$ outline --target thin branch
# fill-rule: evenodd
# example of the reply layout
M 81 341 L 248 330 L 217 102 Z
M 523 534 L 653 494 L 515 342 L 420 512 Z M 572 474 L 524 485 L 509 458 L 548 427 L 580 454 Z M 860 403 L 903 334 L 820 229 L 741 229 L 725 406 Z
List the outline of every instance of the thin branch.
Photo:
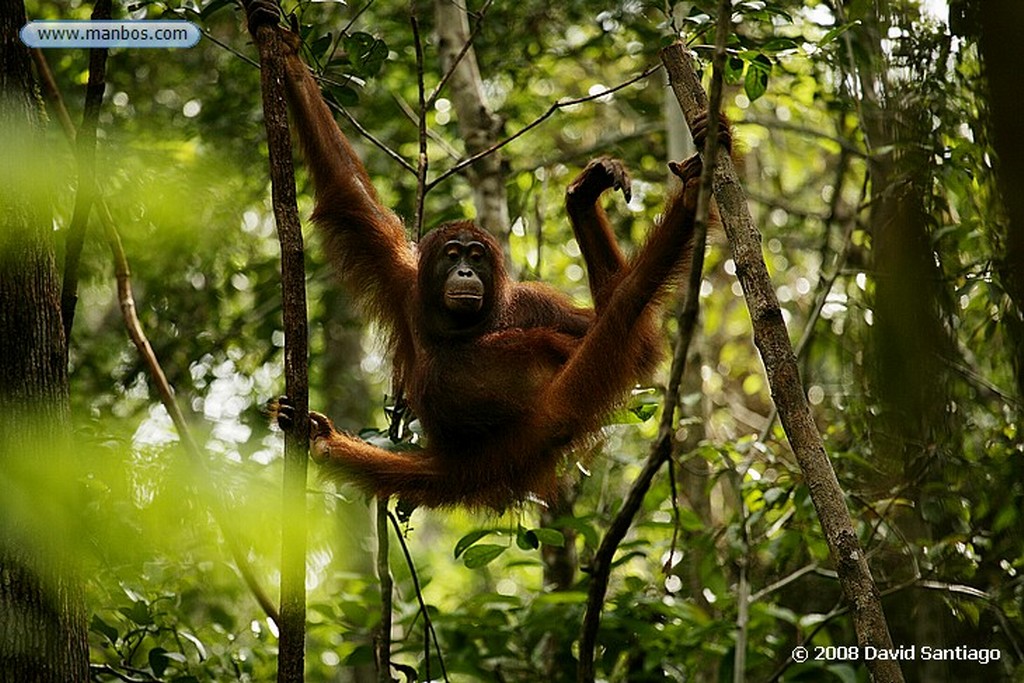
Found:
M 183 448 L 194 468 L 200 473 L 196 477 L 210 506 L 211 514 L 221 531 L 233 560 L 246 585 L 267 617 L 279 625 L 280 619 L 276 606 L 257 579 L 253 568 L 237 539 L 238 535 L 220 496 L 209 483 L 212 479 L 206 473 L 206 462 L 177 403 L 173 391 L 145 333 L 137 314 L 128 262 L 110 210 L 102 196 L 97 196 L 96 207 L 108 246 L 112 253 L 120 308 L 127 332 L 142 360 L 157 391 L 158 397 L 174 424 Z M 48 100 L 70 143 L 74 143 L 76 132 L 63 98 L 42 51 L 37 49 L 32 53 L 44 87 L 44 95 Z
M 454 162 L 459 160 L 461 152 L 454 147 L 441 135 L 432 129 L 428 129 L 427 133 L 430 140 L 440 147 L 444 153 L 448 155 Z M 403 98 L 399 92 L 395 91 L 391 93 L 392 98 L 403 115 L 414 125 L 418 125 L 418 116 L 410 104 Z
M 425 622 L 425 680 L 431 680 L 429 658 L 429 647 L 432 640 L 442 670 L 442 677 L 447 683 L 448 677 L 439 641 L 422 594 L 422 591 L 416 568 L 407 545 L 401 531 L 400 525 L 396 517 L 389 511 L 388 516 L 403 552 L 413 583 L 418 603 Z
M 207 29 L 200 27 L 200 30 L 205 38 L 237 57 L 246 63 L 254 67 L 259 68 L 259 62 L 217 38 Z
M 358 10 L 355 13 L 340 33 L 340 35 L 348 34 L 347 33 L 363 13 L 367 11 L 374 3 L 375 0 L 370 0 Z
M 349 31 L 358 19 L 373 5 L 375 0 L 370 0 L 356 11 L 345 26 L 338 32 L 337 37 L 333 42 L 330 52 L 326 56 L 325 62 L 328 63 L 333 60 L 341 44 L 342 38 L 347 35 Z
M 776 591 L 798 580 L 808 574 L 816 572 L 820 567 L 816 562 L 805 566 L 752 594 L 749 598 L 750 603 L 756 602 Z
M 389 543 L 388 520 L 390 516 L 388 509 L 388 498 L 376 498 L 376 525 L 377 547 L 376 568 L 381 597 L 381 621 L 374 640 L 374 658 L 377 671 L 377 679 L 379 683 L 391 683 L 392 679 L 390 671 L 391 665 L 390 657 L 393 601 L 393 580 L 390 572 L 389 559 Z
M 615 553 L 632 524 L 655 475 L 671 457 L 675 442 L 674 418 L 679 401 L 679 389 L 685 368 L 687 355 L 696 327 L 711 195 L 711 181 L 718 149 L 718 119 L 716 107 L 709 118 L 696 220 L 694 227 L 694 247 L 685 302 L 678 319 L 679 335 L 675 347 L 664 402 L 658 437 L 639 475 L 634 481 L 620 510 L 611 524 L 594 556 L 591 566 L 591 576 L 579 647 L 579 665 L 576 679 L 581 683 L 592 683 L 595 679 L 594 658 L 598 629 Z M 722 92 L 719 86 L 718 98 L 720 102 Z M 653 73 L 653 66 L 646 74 Z
M 78 174 L 78 187 L 72 218 L 67 232 L 65 258 L 61 297 L 61 313 L 65 339 L 70 339 L 78 297 L 79 264 L 89 220 L 95 200 L 95 170 L 96 136 L 99 113 L 105 89 L 105 73 L 108 50 L 104 48 L 92 48 L 89 52 L 89 72 L 82 123 L 75 138 Z M 112 0 L 97 0 L 92 15 L 93 20 L 111 19 Z
M 418 19 L 415 12 L 415 0 L 410 1 L 410 22 L 412 31 L 413 43 L 415 48 L 419 111 L 418 120 L 418 142 L 419 148 L 417 168 L 417 185 L 414 233 L 418 239 L 422 236 L 424 224 L 425 197 L 430 188 L 427 184 L 426 180 L 429 164 L 427 149 L 424 67 L 424 58 Z
M 454 74 L 459 65 L 473 45 L 476 38 L 481 30 L 485 16 L 494 0 L 486 0 L 485 4 L 476 14 L 476 20 L 470 34 L 461 49 L 456 55 L 448 69 L 427 99 L 425 107 L 427 109 L 432 108 L 435 104 L 444 87 Z
M 390 158 L 399 164 L 405 170 L 418 176 L 417 168 L 385 143 L 371 133 L 341 105 L 325 98 L 329 107 L 343 116 L 356 130 L 359 134 L 381 150 Z M 325 83 L 329 85 L 338 85 L 338 82 L 323 75 L 314 73 L 314 77 L 321 83 Z
M 547 111 L 512 135 L 498 142 L 484 150 L 464 159 L 438 176 L 427 184 L 426 191 L 430 191 L 440 183 L 457 174 L 480 159 L 499 150 L 538 126 L 559 110 L 570 106 L 595 100 L 623 89 L 647 77 L 662 68 L 661 63 L 650 67 L 638 75 L 622 83 L 601 92 L 573 99 L 557 101 L 551 105 Z

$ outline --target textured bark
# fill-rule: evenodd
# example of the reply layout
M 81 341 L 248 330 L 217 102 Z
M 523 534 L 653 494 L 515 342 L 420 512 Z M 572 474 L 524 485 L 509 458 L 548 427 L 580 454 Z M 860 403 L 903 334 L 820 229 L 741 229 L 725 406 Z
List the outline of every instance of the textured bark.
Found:
M 303 242 L 296 201 L 294 171 L 285 97 L 284 55 L 279 33 L 272 26 L 262 26 L 253 32 L 260 54 L 264 120 L 268 138 L 273 205 L 281 249 L 282 267 L 282 306 L 284 317 L 286 391 L 295 409 L 295 428 L 285 433 L 284 512 L 281 577 L 280 642 L 277 681 L 281 683 L 298 683 L 304 680 L 306 529 L 306 493 L 308 437 L 308 335 Z
M 457 115 L 457 123 L 468 154 L 474 155 L 488 148 L 498 141 L 501 122 L 488 108 L 484 100 L 483 83 L 473 47 L 464 49 L 471 35 L 465 5 L 451 0 L 434 0 L 441 61 L 445 72 L 452 71 L 448 89 Z M 496 152 L 473 164 L 469 169 L 469 178 L 472 188 L 478 224 L 492 234 L 506 236 L 510 228 L 504 172 L 500 153 Z
M 760 352 L 780 419 L 807 484 L 835 564 L 841 586 L 852 613 L 859 645 L 889 649 L 893 647 L 881 605 L 880 596 L 853 527 L 851 516 L 806 400 L 796 361 L 779 305 L 762 254 L 760 235 L 750 216 L 745 197 L 729 155 L 720 155 L 715 165 L 715 197 L 732 250 L 738 278 L 743 289 L 753 326 L 755 344 Z M 694 69 L 692 56 L 681 44 L 663 49 L 662 57 L 669 71 L 670 81 L 690 125 L 707 107 L 707 99 Z M 867 663 L 875 681 L 903 681 L 898 663 L 878 660 Z
M 51 476 L 60 476 L 59 457 L 66 452 L 69 410 L 66 346 L 60 315 L 59 290 L 50 217 L 38 204 L 27 199 L 17 181 L 19 169 L 30 168 L 27 155 L 40 153 L 35 135 L 40 124 L 40 111 L 27 50 L 16 34 L 26 20 L 22 0 L 0 0 L 0 133 L 2 149 L 0 173 L 0 507 L 0 683 L 75 683 L 89 679 L 85 615 L 79 587 L 69 570 L 74 559 L 61 544 L 67 531 L 51 527 L 41 539 L 38 520 L 27 506 L 17 506 L 16 501 L 40 492 L 25 490 L 25 480 L 37 480 L 38 467 L 52 468 Z M 65 501 L 47 500 L 44 507 L 56 510 L 58 520 Z
M 998 173 L 1010 224 L 1005 232 L 1003 257 L 996 263 L 1000 278 L 1014 305 L 1014 309 L 1004 320 L 1015 345 L 1015 361 L 1018 398 L 1024 397 L 1024 194 L 1020 190 L 1024 182 L 1024 133 L 1020 112 L 1020 102 L 1017 98 L 1020 77 L 1018 71 L 1024 51 L 1019 38 L 1019 28 L 1024 20 L 1024 4 L 1017 0 L 987 0 L 981 12 L 981 49 L 990 90 L 990 106 L 995 134 L 995 146 L 999 159 Z

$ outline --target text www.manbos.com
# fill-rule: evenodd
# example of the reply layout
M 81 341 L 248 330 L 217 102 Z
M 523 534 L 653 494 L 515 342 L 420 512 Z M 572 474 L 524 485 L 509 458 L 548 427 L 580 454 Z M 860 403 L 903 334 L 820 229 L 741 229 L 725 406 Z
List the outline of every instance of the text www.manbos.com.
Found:
M 28 46 L 35 48 L 100 48 L 123 47 L 152 48 L 181 48 L 194 46 L 201 36 L 198 27 L 187 21 L 34 21 L 27 24 L 20 31 L 21 40 Z

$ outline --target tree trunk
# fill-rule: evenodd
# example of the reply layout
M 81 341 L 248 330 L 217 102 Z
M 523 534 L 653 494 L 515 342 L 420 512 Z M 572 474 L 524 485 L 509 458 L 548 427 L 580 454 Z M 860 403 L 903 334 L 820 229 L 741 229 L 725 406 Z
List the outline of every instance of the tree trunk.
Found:
M 914 544 L 929 545 L 938 532 L 919 514 L 925 504 L 923 489 L 937 481 L 943 450 L 960 450 L 953 437 L 957 416 L 946 411 L 950 397 L 946 367 L 955 349 L 941 318 L 945 294 L 941 289 L 942 274 L 933 257 L 926 200 L 930 178 L 926 151 L 930 132 L 930 115 L 912 86 L 895 77 L 882 42 L 894 23 L 893 8 L 883 1 L 861 16 L 847 16 L 861 24 L 849 37 L 860 42 L 855 65 L 862 92 L 863 125 L 869 154 L 868 168 L 871 190 L 869 217 L 875 287 L 868 381 L 880 404 L 872 439 L 880 472 L 876 485 L 883 492 L 901 487 L 901 495 L 915 501 L 913 510 L 893 517 L 902 537 Z M 909 616 L 892 624 L 893 641 L 927 643 L 940 647 L 955 645 L 950 638 L 955 628 L 944 602 L 936 595 L 904 592 L 888 601 L 891 613 Z M 923 660 L 904 664 L 909 679 L 949 680 L 949 664 L 943 661 Z M 892 575 L 902 577 L 903 557 L 888 569 Z
M 26 480 L 47 481 L 61 469 L 53 464 L 66 449 L 69 410 L 66 342 L 62 327 L 51 221 L 46 210 L 25 196 L 33 177 L 28 160 L 39 154 L 40 111 L 33 80 L 29 53 L 17 36 L 26 19 L 22 0 L 0 0 L 0 146 L 5 150 L 0 165 L 0 683 L 73 683 L 88 681 L 87 629 L 80 589 L 68 570 L 74 559 L 60 543 L 66 532 L 40 522 L 37 507 L 62 509 L 37 496 L 57 493 L 26 490 Z M 47 477 L 25 477 L 43 467 L 51 468 Z M 34 502 L 18 506 L 18 500 Z
M 981 25 L 981 49 L 990 93 L 989 97 L 995 136 L 994 143 L 999 159 L 998 170 L 1010 224 L 1001 237 L 1004 243 L 1004 253 L 996 264 L 998 275 L 1013 304 L 1013 310 L 1003 319 L 1015 348 L 1015 364 L 1018 398 L 1024 397 L 1024 267 L 1024 195 L 1018 190 L 1024 182 L 1024 138 L 1019 103 L 1014 96 L 1019 77 L 1015 72 L 1023 51 L 1016 30 L 1024 19 L 1024 5 L 1017 0 L 989 0 L 980 11 Z M 1001 232 L 997 225 L 994 230 Z
M 474 49 L 470 47 L 459 57 L 470 36 L 469 23 L 464 5 L 450 0 L 435 0 L 436 23 L 442 65 L 445 71 L 452 71 L 448 89 L 456 112 L 459 129 L 468 155 L 479 153 L 497 142 L 501 123 L 484 102 L 483 84 Z M 468 170 L 479 225 L 489 232 L 502 238 L 507 237 L 510 227 L 505 180 L 500 153 L 494 153 L 474 163 Z

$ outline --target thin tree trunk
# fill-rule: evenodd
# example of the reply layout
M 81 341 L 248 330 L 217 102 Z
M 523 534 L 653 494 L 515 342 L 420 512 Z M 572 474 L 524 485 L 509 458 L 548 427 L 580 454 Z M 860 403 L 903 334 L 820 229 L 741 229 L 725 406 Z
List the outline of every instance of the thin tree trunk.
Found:
M 926 140 L 930 137 L 931 117 L 914 86 L 895 75 L 883 42 L 896 18 L 888 0 L 865 9 L 865 14 L 845 17 L 861 24 L 844 39 L 861 49 L 849 51 L 849 68 L 861 84 L 859 108 L 866 142 L 871 196 L 869 214 L 875 284 L 868 381 L 881 406 L 873 439 L 880 472 L 877 487 L 888 492 L 899 486 L 902 494 L 917 504 L 893 518 L 903 538 L 928 546 L 935 534 L 930 523 L 922 517 L 922 486 L 927 482 L 945 443 L 954 451 L 962 447 L 952 443 L 957 416 L 947 412 L 949 389 L 947 368 L 954 346 L 940 317 L 943 296 L 941 271 L 933 257 L 926 200 L 931 182 Z M 891 612 L 909 615 L 892 626 L 896 642 L 929 643 L 939 647 L 955 644 L 948 641 L 955 625 L 943 601 L 936 596 L 904 593 L 889 599 Z M 930 659 L 908 663 L 903 667 L 911 678 L 940 681 L 950 676 L 949 662 Z M 903 559 L 890 569 L 895 573 L 901 571 Z
M 501 122 L 486 106 L 482 80 L 474 49 L 466 46 L 471 34 L 465 4 L 451 0 L 435 0 L 436 24 L 442 65 L 445 73 L 451 72 L 447 90 L 455 109 L 460 133 L 468 155 L 477 154 L 498 142 Z M 508 236 L 510 224 L 501 154 L 496 152 L 474 163 L 468 170 L 479 224 L 490 233 L 501 236 Z
M 754 341 L 761 355 L 782 424 L 806 481 L 839 577 L 839 581 L 851 610 L 859 645 L 889 649 L 893 647 L 878 592 L 852 523 L 851 515 L 807 403 L 792 347 L 762 254 L 760 236 L 751 218 L 731 160 L 727 155 L 720 155 L 715 166 L 715 195 L 724 226 L 732 248 L 738 278 L 744 291 L 754 330 Z M 681 44 L 663 49 L 662 57 L 669 71 L 670 81 L 688 121 L 692 121 L 707 108 L 707 100 L 695 71 L 692 57 Z M 869 669 L 875 681 L 903 681 L 899 665 L 889 661 L 869 661 Z
M 272 26 L 262 26 L 255 30 L 253 37 L 260 53 L 264 121 L 268 138 L 273 206 L 281 249 L 283 326 L 285 334 L 285 362 L 286 390 L 295 408 L 295 429 L 287 430 L 285 437 L 281 578 L 280 641 L 277 681 L 281 683 L 298 683 L 304 680 L 306 533 L 306 490 L 308 443 L 308 338 L 303 239 L 298 215 L 292 154 L 284 89 L 284 55 L 279 33 Z

